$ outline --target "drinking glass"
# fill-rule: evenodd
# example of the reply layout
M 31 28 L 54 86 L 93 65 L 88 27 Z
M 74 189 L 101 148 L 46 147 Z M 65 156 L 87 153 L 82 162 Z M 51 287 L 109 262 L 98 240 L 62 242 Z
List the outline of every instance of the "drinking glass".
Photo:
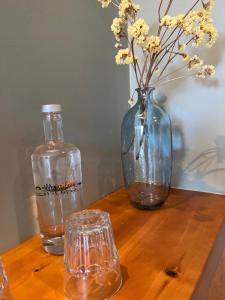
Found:
M 109 298 L 118 291 L 122 283 L 121 269 L 120 268 L 119 259 L 115 245 L 112 231 L 112 227 L 109 214 L 100 210 L 85 210 L 80 212 L 74 213 L 65 221 L 65 241 L 64 260 L 66 272 L 65 281 L 65 293 L 68 298 L 72 300 L 101 300 Z
M 11 300 L 11 299 L 9 291 L 8 281 L 5 271 L 4 266 L 1 259 L 0 260 L 0 300 Z

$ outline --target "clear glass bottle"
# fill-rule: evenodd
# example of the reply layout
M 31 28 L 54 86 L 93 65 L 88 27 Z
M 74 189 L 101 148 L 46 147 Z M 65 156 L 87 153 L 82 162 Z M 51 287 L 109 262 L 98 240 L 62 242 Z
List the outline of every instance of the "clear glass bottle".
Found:
M 61 112 L 61 105 L 43 105 L 42 109 L 45 138 L 45 144 L 37 147 L 31 157 L 37 205 L 40 231 L 43 247 L 48 253 L 61 256 L 64 252 L 64 224 L 65 218 L 73 212 L 81 209 L 82 193 L 82 182 L 81 159 L 80 150 L 73 145 L 64 143 L 63 134 L 63 130 Z
M 154 102 L 153 97 L 154 88 L 146 88 L 142 89 L 137 89 L 138 97 L 138 101 L 126 114 L 123 120 L 122 127 L 122 155 L 123 173 L 126 187 L 130 196 L 132 204 L 137 208 L 149 210 L 159 208 L 165 201 L 169 194 L 171 182 L 172 166 L 172 137 L 171 124 L 169 116 L 165 110 Z

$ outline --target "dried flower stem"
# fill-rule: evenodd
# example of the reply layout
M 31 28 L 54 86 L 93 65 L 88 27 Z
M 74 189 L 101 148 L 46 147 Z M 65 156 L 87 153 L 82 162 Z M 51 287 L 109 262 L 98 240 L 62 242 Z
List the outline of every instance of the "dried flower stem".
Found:
M 194 76 L 196 74 L 194 73 L 192 74 L 190 74 L 177 77 L 161 82 L 163 83 L 157 84 L 155 85 L 158 87 L 164 84 L 175 81 L 181 79 Z
M 166 78 L 176 73 L 185 68 L 186 68 L 187 64 L 185 64 L 185 65 L 181 67 L 176 69 L 176 70 L 170 72 L 162 77 L 160 78 L 162 79 L 157 79 L 156 81 L 152 83 L 153 86 L 157 84 Z
M 131 48 L 132 52 L 133 62 L 134 70 L 138 86 L 139 86 L 140 89 L 141 85 L 140 85 L 137 73 L 137 63 L 135 58 L 134 49 L 134 39 L 132 39 L 131 44 Z
M 158 9 L 158 19 L 160 25 L 161 19 L 161 10 L 163 2 L 163 0 L 160 0 L 160 3 Z

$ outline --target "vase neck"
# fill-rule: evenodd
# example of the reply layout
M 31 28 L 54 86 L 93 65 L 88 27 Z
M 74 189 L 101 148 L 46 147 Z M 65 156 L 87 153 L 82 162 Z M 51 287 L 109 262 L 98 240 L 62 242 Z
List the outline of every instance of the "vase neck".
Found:
M 142 104 L 142 105 L 146 105 L 148 101 L 149 102 L 152 102 L 153 100 L 153 91 L 156 89 L 153 87 L 149 87 L 145 88 L 140 88 L 136 89 L 137 95 L 138 93 L 138 102 Z

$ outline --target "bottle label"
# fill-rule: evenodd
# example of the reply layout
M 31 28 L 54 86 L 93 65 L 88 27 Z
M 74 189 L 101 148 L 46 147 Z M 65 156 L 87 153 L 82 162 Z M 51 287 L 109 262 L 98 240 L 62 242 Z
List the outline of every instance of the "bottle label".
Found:
M 52 195 L 52 194 L 56 195 L 74 193 L 78 191 L 79 191 L 82 183 L 80 182 L 71 181 L 67 181 L 66 183 L 58 185 L 46 184 L 43 186 L 37 186 L 35 187 L 37 196 L 41 196 Z

